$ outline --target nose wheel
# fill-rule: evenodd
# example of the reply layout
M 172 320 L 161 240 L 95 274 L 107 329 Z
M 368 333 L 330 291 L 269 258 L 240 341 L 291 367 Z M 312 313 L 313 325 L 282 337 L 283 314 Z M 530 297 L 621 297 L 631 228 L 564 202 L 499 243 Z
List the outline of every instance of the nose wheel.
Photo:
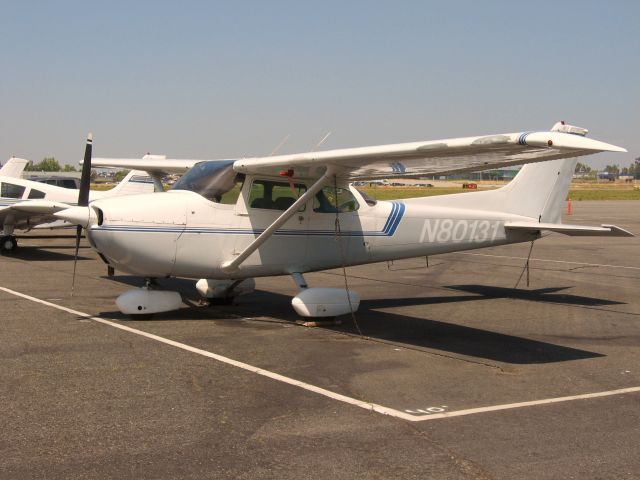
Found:
M 12 253 L 16 251 L 18 245 L 16 237 L 12 235 L 5 235 L 0 238 L 0 252 L 5 253 Z

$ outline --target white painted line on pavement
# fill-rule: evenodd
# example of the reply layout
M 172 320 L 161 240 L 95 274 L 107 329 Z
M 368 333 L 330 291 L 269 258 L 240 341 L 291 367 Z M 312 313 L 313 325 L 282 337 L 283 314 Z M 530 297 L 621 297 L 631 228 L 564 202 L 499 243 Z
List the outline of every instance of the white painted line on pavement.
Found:
M 640 392 L 640 386 L 601 392 L 507 404 L 482 407 L 425 415 L 414 415 L 377 404 L 356 399 L 266 370 L 236 360 L 153 334 L 85 313 L 9 289 L 1 286 L 0 291 L 40 304 L 66 312 L 84 319 L 90 320 L 169 345 L 187 351 L 204 356 L 229 365 L 322 395 L 329 398 L 382 414 L 414 422 L 419 422 L 503 410 L 578 400 Z
M 490 406 L 467 409 L 448 412 L 438 413 L 412 419 L 414 421 L 433 420 L 496 411 L 512 409 L 571 401 L 618 395 L 632 393 L 640 392 L 640 386 L 614 390 L 584 394 L 571 396 L 559 397 L 530 401 Z
M 339 401 L 383 414 L 408 420 L 413 420 L 414 416 L 400 411 L 372 403 L 359 400 L 340 394 L 257 367 L 185 344 L 101 318 L 92 316 L 86 313 L 75 310 L 15 291 L 1 286 L 0 290 L 27 300 L 60 310 L 87 319 L 141 336 L 222 362 L 278 381 L 304 389 Z

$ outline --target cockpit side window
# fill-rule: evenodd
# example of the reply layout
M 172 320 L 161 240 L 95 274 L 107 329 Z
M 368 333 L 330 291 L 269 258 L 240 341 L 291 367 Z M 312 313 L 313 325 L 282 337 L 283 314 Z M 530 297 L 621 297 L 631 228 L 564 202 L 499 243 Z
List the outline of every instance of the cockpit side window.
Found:
M 357 211 L 360 206 L 353 194 L 347 188 L 337 188 L 330 186 L 328 186 L 319 191 L 314 198 L 314 212 L 323 213 L 345 213 Z
M 255 180 L 252 185 L 249 197 L 249 207 L 258 209 L 287 210 L 306 190 L 305 184 L 295 184 L 292 188 L 288 183 L 263 180 Z M 304 211 L 305 208 L 304 204 L 298 211 Z
M 25 187 L 23 186 L 10 183 L 6 182 L 2 182 L 0 189 L 0 196 L 7 198 L 21 199 L 25 191 Z

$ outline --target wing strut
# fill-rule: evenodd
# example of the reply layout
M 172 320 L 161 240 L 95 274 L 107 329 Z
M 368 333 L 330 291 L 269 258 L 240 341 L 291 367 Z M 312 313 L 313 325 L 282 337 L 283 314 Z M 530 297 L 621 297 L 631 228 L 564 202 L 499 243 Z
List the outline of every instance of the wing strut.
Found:
M 328 181 L 334 174 L 333 170 L 330 166 L 323 175 L 302 195 L 286 210 L 247 247 L 235 258 L 222 264 L 222 269 L 227 272 L 234 271 L 256 250 L 279 228 L 297 212 L 299 208 L 318 192 Z

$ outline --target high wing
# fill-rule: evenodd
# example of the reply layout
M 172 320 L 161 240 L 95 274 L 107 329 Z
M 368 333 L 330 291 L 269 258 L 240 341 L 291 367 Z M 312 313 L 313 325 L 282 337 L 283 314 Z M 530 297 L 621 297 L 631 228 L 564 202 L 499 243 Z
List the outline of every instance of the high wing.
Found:
M 617 152 L 627 152 L 622 148 L 575 134 L 559 131 L 540 131 L 512 133 L 365 147 L 341 149 L 325 151 L 238 159 L 234 164 L 234 170 L 244 173 L 277 176 L 280 172 L 292 170 L 295 178 L 319 178 L 330 167 L 340 178 L 349 180 L 437 175 L 489 169 L 564 158 L 577 157 L 606 151 Z M 150 172 L 183 173 L 201 160 L 167 159 L 163 157 L 135 159 L 94 158 L 93 166 L 113 166 L 143 170 Z
M 294 170 L 296 177 L 318 178 L 327 167 L 332 167 L 341 178 L 352 180 L 363 178 L 367 179 L 450 174 L 460 172 L 483 170 L 550 160 L 582 156 L 604 151 L 627 152 L 623 148 L 573 134 L 552 131 L 542 132 L 526 132 L 409 143 L 371 147 L 355 148 L 269 157 L 242 159 L 235 162 L 234 169 L 243 173 L 276 175 L 283 170 Z

